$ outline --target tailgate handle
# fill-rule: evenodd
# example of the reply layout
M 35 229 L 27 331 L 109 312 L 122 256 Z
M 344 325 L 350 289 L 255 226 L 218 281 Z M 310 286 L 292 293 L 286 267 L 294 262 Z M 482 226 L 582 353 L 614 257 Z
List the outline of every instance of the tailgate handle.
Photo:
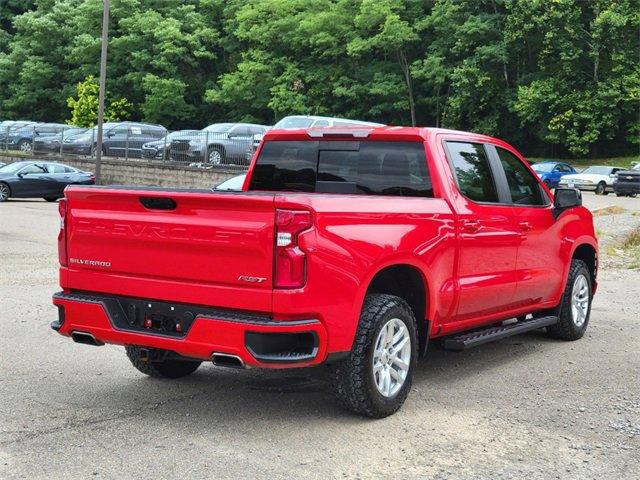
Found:
M 144 207 L 149 209 L 160 210 L 173 210 L 177 208 L 177 204 L 172 198 L 164 197 L 140 197 L 140 201 Z

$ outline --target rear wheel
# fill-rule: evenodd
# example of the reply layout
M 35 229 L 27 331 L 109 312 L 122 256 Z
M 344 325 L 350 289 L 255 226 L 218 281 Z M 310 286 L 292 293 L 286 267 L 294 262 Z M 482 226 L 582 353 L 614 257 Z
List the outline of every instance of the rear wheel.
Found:
M 569 276 L 558 311 L 559 320 L 557 324 L 547 327 L 547 331 L 550 336 L 560 339 L 570 341 L 580 339 L 585 333 L 589 321 L 592 297 L 592 283 L 591 276 L 586 264 L 582 260 L 574 259 L 571 264 Z
M 127 356 L 135 368 L 146 375 L 157 378 L 180 378 L 189 375 L 197 370 L 201 363 L 200 361 L 194 361 L 170 359 L 158 360 L 144 360 L 141 355 L 141 347 L 131 345 L 127 345 L 125 348 Z M 152 353 L 151 357 L 162 355 L 156 355 L 167 352 L 157 349 L 146 349 Z
M 383 294 L 374 294 L 366 296 L 352 350 L 347 358 L 331 366 L 332 370 L 332 382 L 339 401 L 348 409 L 361 415 L 376 418 L 383 418 L 396 412 L 403 404 L 410 390 L 417 357 L 417 327 L 413 312 L 404 300 L 395 296 Z
M 10 196 L 10 189 L 8 185 L 4 183 L 0 183 L 0 202 L 3 202 L 7 200 Z
M 604 195 L 606 191 L 606 183 L 604 182 L 600 182 L 596 187 L 595 194 L 598 195 Z
M 48 202 L 53 202 L 57 201 L 59 197 L 42 197 Z

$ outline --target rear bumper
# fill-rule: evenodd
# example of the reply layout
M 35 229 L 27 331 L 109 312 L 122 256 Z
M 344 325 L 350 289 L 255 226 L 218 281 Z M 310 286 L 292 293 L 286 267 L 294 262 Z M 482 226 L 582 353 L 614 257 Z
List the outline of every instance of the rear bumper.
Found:
M 214 353 L 237 355 L 245 365 L 268 368 L 295 368 L 322 363 L 327 357 L 327 333 L 322 323 L 316 319 L 301 319 L 290 321 L 277 321 L 265 315 L 254 315 L 236 311 L 211 309 L 205 313 L 206 307 L 192 307 L 196 312 L 186 333 L 181 336 L 153 331 L 143 331 L 141 326 L 122 328 L 122 310 L 113 309 L 123 298 L 86 294 L 72 294 L 58 293 L 53 296 L 53 303 L 58 307 L 59 320 L 52 323 L 51 327 L 62 335 L 70 337 L 73 333 L 90 334 L 97 342 L 122 345 L 133 345 L 170 350 L 183 356 L 209 361 Z M 176 304 L 176 308 L 183 309 L 191 307 Z

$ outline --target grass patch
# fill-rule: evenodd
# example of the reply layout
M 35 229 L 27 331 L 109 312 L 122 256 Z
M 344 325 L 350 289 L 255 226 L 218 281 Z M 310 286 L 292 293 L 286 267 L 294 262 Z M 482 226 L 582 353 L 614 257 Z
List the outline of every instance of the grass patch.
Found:
M 592 215 L 595 217 L 620 214 L 626 212 L 626 209 L 620 206 L 614 205 L 616 206 L 611 206 L 598 209 L 592 212 Z
M 629 255 L 631 261 L 627 266 L 627 268 L 632 269 L 640 269 L 640 227 L 636 227 L 633 231 L 626 235 L 620 246 L 623 251 Z

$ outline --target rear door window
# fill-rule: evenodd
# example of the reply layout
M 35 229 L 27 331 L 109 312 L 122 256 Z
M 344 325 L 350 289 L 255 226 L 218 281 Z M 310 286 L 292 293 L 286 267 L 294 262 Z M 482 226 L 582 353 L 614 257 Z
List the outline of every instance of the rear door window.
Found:
M 306 192 L 429 197 L 434 196 L 425 156 L 423 144 L 419 142 L 301 142 L 273 141 L 265 143 L 255 166 L 250 186 L 250 190 L 288 191 L 302 191 Z
M 484 203 L 499 203 L 496 186 L 484 145 L 480 143 L 456 142 L 450 141 L 446 143 L 450 159 L 460 191 L 464 196 L 473 201 Z

